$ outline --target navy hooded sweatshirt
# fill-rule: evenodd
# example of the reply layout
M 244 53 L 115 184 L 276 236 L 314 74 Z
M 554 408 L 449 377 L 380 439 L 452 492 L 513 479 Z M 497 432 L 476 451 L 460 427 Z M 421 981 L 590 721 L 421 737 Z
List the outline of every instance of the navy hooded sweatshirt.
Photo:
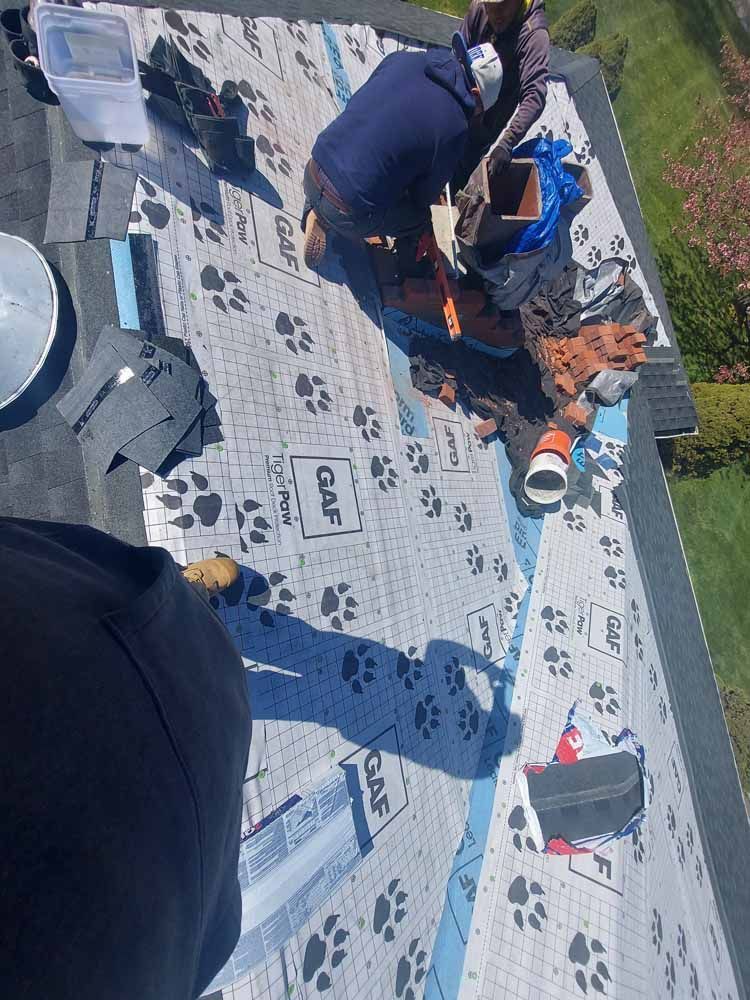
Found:
M 391 207 L 407 192 L 415 203 L 426 207 L 435 201 L 452 175 L 466 145 L 469 121 L 476 107 L 462 67 L 450 51 L 431 50 L 427 52 L 402 52 L 392 54 L 383 60 L 362 87 L 352 96 L 343 112 L 319 136 L 312 150 L 312 156 L 356 215 L 375 213 Z

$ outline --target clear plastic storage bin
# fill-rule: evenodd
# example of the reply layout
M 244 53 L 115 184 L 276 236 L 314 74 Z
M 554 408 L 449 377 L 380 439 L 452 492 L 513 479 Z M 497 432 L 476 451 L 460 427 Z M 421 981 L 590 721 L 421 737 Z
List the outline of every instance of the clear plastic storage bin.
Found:
M 148 124 L 135 51 L 127 22 L 123 17 L 108 12 L 40 3 L 36 10 L 36 25 L 40 62 L 50 87 L 57 96 L 74 131 L 84 141 L 143 145 L 148 139 Z

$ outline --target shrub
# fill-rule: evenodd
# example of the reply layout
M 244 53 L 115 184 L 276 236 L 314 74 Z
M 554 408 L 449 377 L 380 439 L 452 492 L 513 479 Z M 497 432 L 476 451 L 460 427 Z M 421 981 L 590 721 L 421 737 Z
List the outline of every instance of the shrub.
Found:
M 729 384 L 699 383 L 692 386 L 699 420 L 699 435 L 679 438 L 674 441 L 672 468 L 675 473 L 690 476 L 704 476 L 731 463 L 747 460 L 750 437 L 750 384 Z
M 629 42 L 627 36 L 617 33 L 604 38 L 595 40 L 583 46 L 579 51 L 584 54 L 592 56 L 599 60 L 606 87 L 611 99 L 614 99 L 621 88 L 625 63 Z
M 597 10 L 595 0 L 581 0 L 560 17 L 550 29 L 551 42 L 558 47 L 574 51 L 594 40 L 596 30 Z
M 743 691 L 721 686 L 721 699 L 732 742 L 741 782 L 745 791 L 750 791 L 750 697 Z
M 741 384 L 750 382 L 750 365 L 743 362 L 739 362 L 733 365 L 722 365 L 714 375 L 713 381 L 717 383 Z

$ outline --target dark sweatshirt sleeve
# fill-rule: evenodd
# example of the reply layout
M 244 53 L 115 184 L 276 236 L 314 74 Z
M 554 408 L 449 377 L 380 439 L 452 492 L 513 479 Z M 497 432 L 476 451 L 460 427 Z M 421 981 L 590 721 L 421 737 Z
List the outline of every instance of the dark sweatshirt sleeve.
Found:
M 498 144 L 510 150 L 521 140 L 543 111 L 546 98 L 550 43 L 548 31 L 543 28 L 537 28 L 524 40 L 522 49 L 518 54 L 518 64 L 520 83 L 520 91 L 518 108 L 501 134 Z
M 460 31 L 468 48 L 478 44 L 479 36 L 480 14 L 481 14 L 480 5 L 477 0 L 473 0 L 468 9 L 461 26 Z

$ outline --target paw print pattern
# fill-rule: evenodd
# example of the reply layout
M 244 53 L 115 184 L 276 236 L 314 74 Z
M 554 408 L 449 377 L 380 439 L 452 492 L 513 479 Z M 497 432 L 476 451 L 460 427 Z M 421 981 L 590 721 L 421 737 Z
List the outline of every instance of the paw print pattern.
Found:
M 351 35 L 348 32 L 344 34 L 344 38 L 351 53 L 356 58 L 364 65 L 366 58 L 359 41 L 355 36 Z
M 152 228 L 159 230 L 165 229 L 171 218 L 171 212 L 163 203 L 154 200 L 157 196 L 157 189 L 143 178 L 139 176 L 138 183 L 148 197 L 140 203 L 140 211 L 131 212 L 130 223 L 140 223 L 145 215 Z
M 526 878 L 519 875 L 514 878 L 510 885 L 507 895 L 510 904 L 515 907 L 513 914 L 514 923 L 521 931 L 528 927 L 541 932 L 548 917 L 544 905 L 540 900 L 530 905 L 530 897 L 544 895 L 544 890 L 538 882 L 532 881 L 528 884 Z
M 656 951 L 657 956 L 661 953 L 663 940 L 663 927 L 661 913 L 654 907 L 652 911 L 651 932 L 652 943 Z
M 593 245 L 589 249 L 586 255 L 586 262 L 592 268 L 597 266 L 601 263 L 602 257 L 602 252 L 597 246 Z
M 454 506 L 454 519 L 459 527 L 459 531 L 463 533 L 472 531 L 472 516 L 469 512 L 465 503 L 461 502 L 460 504 Z
M 457 657 L 452 657 L 444 666 L 445 679 L 448 690 L 448 694 L 453 697 L 465 688 L 466 680 L 465 669 L 460 665 Z
M 597 955 L 601 956 L 607 953 L 603 943 L 595 938 L 590 938 L 590 944 L 583 932 L 578 931 L 574 936 L 568 950 L 568 957 L 575 968 L 574 978 L 578 987 L 584 994 L 588 994 L 588 987 L 589 983 L 596 992 L 602 994 L 606 992 L 605 984 L 612 981 L 607 965 L 603 958 L 596 959 Z
M 249 584 L 246 596 L 246 604 L 250 610 L 260 611 L 259 620 L 264 627 L 272 628 L 276 625 L 274 614 L 285 616 L 291 613 L 291 605 L 295 599 L 295 594 L 287 587 L 281 586 L 287 578 L 283 573 L 273 571 L 267 578 L 259 574 L 253 577 Z
M 512 810 L 508 819 L 508 827 L 514 831 L 512 839 L 513 846 L 521 853 L 523 850 L 523 843 L 521 834 L 526 830 L 528 825 L 523 807 L 517 804 Z M 536 854 L 536 847 L 532 838 L 527 836 L 525 842 L 526 848 Z
M 603 574 L 607 580 L 610 587 L 614 589 L 625 589 L 627 584 L 625 570 L 609 566 L 604 569 Z
M 678 923 L 677 932 L 677 955 L 683 966 L 686 964 L 687 956 L 687 940 L 685 931 L 681 924 Z
M 272 527 L 262 514 L 256 512 L 262 509 L 263 505 L 251 498 L 243 500 L 242 509 L 235 502 L 235 517 L 239 533 L 240 546 L 243 553 L 249 553 L 249 547 L 243 534 L 243 529 L 247 528 L 247 536 L 252 544 L 266 544 L 269 540 L 267 533 Z
M 344 682 L 350 685 L 352 692 L 360 695 L 364 693 L 363 685 L 369 685 L 375 681 L 377 665 L 375 660 L 366 654 L 370 648 L 367 643 L 362 643 L 356 649 L 349 649 L 344 654 L 341 666 L 341 677 Z
M 211 59 L 211 53 L 203 40 L 203 34 L 197 26 L 189 21 L 185 23 L 180 15 L 175 10 L 167 10 L 164 16 L 166 24 L 177 34 L 173 37 L 185 52 L 194 54 L 204 61 Z
M 458 720 L 457 725 L 462 734 L 463 741 L 470 741 L 473 737 L 477 735 L 479 728 L 479 712 L 476 703 L 471 699 L 466 699 L 463 707 L 458 711 Z
M 466 561 L 470 568 L 472 575 L 477 576 L 484 572 L 484 557 L 481 553 L 477 545 L 473 544 L 470 548 L 466 550 Z
M 196 518 L 203 527 L 214 527 L 222 511 L 223 503 L 221 496 L 215 492 L 209 492 L 209 480 L 201 474 L 191 471 L 190 475 L 194 488 L 202 493 L 194 501 L 192 505 L 192 513 L 183 513 L 168 522 L 184 531 L 191 529 L 196 524 Z M 183 496 L 189 489 L 187 482 L 179 477 L 165 482 L 170 493 L 157 494 L 156 498 L 166 509 L 174 511 L 183 509 Z
M 292 318 L 285 312 L 280 312 L 277 316 L 275 322 L 275 329 L 289 351 L 297 356 L 300 351 L 311 354 L 314 342 L 312 337 L 306 329 L 306 321 L 297 315 Z
M 676 980 L 676 971 L 674 959 L 670 951 L 668 949 L 665 953 L 665 979 L 666 991 L 669 996 L 674 998 L 675 994 Z
M 663 696 L 659 695 L 658 708 L 660 718 L 663 724 L 666 724 L 668 713 L 667 706 Z
M 315 977 L 315 987 L 321 994 L 332 986 L 332 971 L 338 967 L 347 955 L 344 945 L 349 936 L 349 932 L 342 928 L 337 928 L 339 914 L 332 914 L 326 918 L 323 927 L 323 937 L 316 933 L 311 936 L 306 945 L 303 960 L 303 979 L 305 983 L 311 983 Z
M 300 399 L 305 399 L 305 408 L 313 415 L 317 417 L 320 412 L 329 412 L 333 400 L 327 391 L 323 388 L 326 384 L 320 376 L 315 375 L 311 377 L 301 372 L 295 383 L 295 392 Z
M 693 854 L 694 850 L 694 832 L 692 826 L 689 821 L 686 824 L 686 841 L 688 849 L 691 855 Z
M 639 634 L 635 632 L 634 637 L 634 644 L 638 661 L 642 663 L 644 659 L 644 651 L 643 642 Z
M 323 77 L 317 63 L 309 55 L 298 49 L 295 53 L 295 61 L 302 69 L 304 77 L 312 84 L 318 87 L 322 90 L 327 90 Z
M 651 685 L 653 690 L 656 691 L 658 684 L 658 676 L 655 668 L 653 664 L 649 664 L 649 681 Z
M 431 485 L 426 488 L 421 490 L 419 496 L 419 501 L 425 509 L 425 513 L 428 518 L 440 518 L 442 511 L 442 500 L 437 496 L 435 487 Z
M 676 834 L 677 825 L 675 812 L 671 804 L 667 804 L 666 821 L 668 831 L 673 839 L 675 838 Z
M 391 943 L 395 938 L 397 927 L 403 920 L 407 913 L 406 902 L 408 898 L 408 894 L 399 888 L 401 879 L 394 878 L 389 884 L 385 893 L 380 893 L 376 899 L 372 920 L 373 931 L 377 936 L 382 934 L 384 941 Z
M 570 654 L 564 650 L 560 650 L 554 646 L 549 646 L 545 652 L 543 658 L 548 670 L 553 677 L 559 677 L 569 680 L 574 673 Z
M 424 452 L 422 445 L 418 441 L 414 441 L 406 447 L 406 459 L 410 466 L 412 472 L 416 474 L 426 474 L 429 469 L 429 457 Z
M 563 516 L 563 520 L 569 530 L 576 531 L 580 533 L 585 531 L 585 521 L 581 515 L 568 510 Z
M 502 554 L 497 554 L 499 555 L 493 559 L 493 571 L 497 579 L 498 583 L 504 583 L 507 579 L 509 570 L 508 565 Z
M 702 863 L 700 857 L 696 856 L 695 862 L 695 866 L 696 880 L 699 886 L 702 887 L 703 881 L 704 872 Z
M 201 201 L 198 205 L 191 196 L 190 203 L 195 239 L 203 245 L 206 240 L 223 247 L 222 237 L 226 238 L 226 231 L 219 221 L 220 213 L 207 202 Z M 203 222 L 203 229 L 198 225 Z
M 543 620 L 545 629 L 550 633 L 557 633 L 563 636 L 567 635 L 569 631 L 569 626 L 565 612 L 548 605 L 543 608 L 541 612 L 541 619 Z
M 260 152 L 265 158 L 265 165 L 266 169 L 274 173 L 279 172 L 288 178 L 291 177 L 292 169 L 283 146 L 277 141 L 272 141 L 264 135 L 260 134 L 256 139 L 255 144 L 256 151 Z
M 574 150 L 574 154 L 576 159 L 579 164 L 586 165 L 591 164 L 593 157 L 593 150 L 590 140 L 586 138 L 579 149 Z
M 589 690 L 589 695 L 594 701 L 594 708 L 600 714 L 608 713 L 613 716 L 617 715 L 620 709 L 620 705 L 616 698 L 616 690 L 611 686 L 604 686 L 600 682 L 596 681 Z
M 624 553 L 621 542 L 617 539 L 604 534 L 599 540 L 599 544 L 610 558 L 622 558 Z
M 372 476 L 377 482 L 378 486 L 383 492 L 387 493 L 389 489 L 393 489 L 397 487 L 399 477 L 392 464 L 392 460 L 387 456 L 383 455 L 382 457 L 374 456 L 371 461 L 370 470 Z
M 633 598 L 630 603 L 630 607 L 633 620 L 636 626 L 640 626 L 641 621 L 641 617 L 640 608 L 638 602 Z
M 230 271 L 226 270 L 220 274 L 215 265 L 206 265 L 202 270 L 200 275 L 202 288 L 208 293 L 213 291 L 215 293 L 211 298 L 212 303 L 218 310 L 226 315 L 228 314 L 227 305 L 236 312 L 245 313 L 248 299 L 240 287 L 240 279 Z M 226 299 L 220 293 L 224 292 L 228 285 L 234 286 Z
M 522 601 L 521 595 L 514 591 L 511 591 L 505 598 L 503 604 L 504 609 L 507 615 L 514 619 L 517 615 Z
M 581 224 L 577 224 L 572 231 L 572 239 L 575 245 L 579 247 L 584 245 L 583 244 L 588 240 L 590 235 L 588 227 Z
M 419 948 L 419 938 L 415 938 L 410 943 L 407 954 L 400 958 L 396 970 L 395 993 L 397 1000 L 416 1000 L 417 994 L 415 990 L 426 976 L 426 963 L 427 955 L 425 951 Z
M 440 718 L 441 710 L 435 702 L 435 695 L 429 694 L 424 699 L 417 702 L 414 720 L 415 729 L 422 735 L 423 739 L 427 740 L 431 739 L 433 731 L 440 727 L 441 722 Z
M 695 965 L 691 961 L 690 966 L 689 983 L 691 1000 L 698 1000 L 700 995 L 699 982 L 697 972 Z
M 643 835 L 640 829 L 636 828 L 632 834 L 633 857 L 636 864 L 642 864 L 645 858 L 645 845 Z
M 536 137 L 545 139 L 549 141 L 554 141 L 554 134 L 551 128 L 546 125 L 542 125 L 539 130 Z
M 407 690 L 414 690 L 414 682 L 421 680 L 424 665 L 422 660 L 416 656 L 417 650 L 416 646 L 409 646 L 406 653 L 399 651 L 396 663 L 396 673 L 399 680 L 401 680 Z
M 610 255 L 615 256 L 619 256 L 625 248 L 625 240 L 620 234 L 613 234 L 613 236 L 609 243 L 608 248 Z
M 295 40 L 300 42 L 305 45 L 310 45 L 306 34 L 300 26 L 298 22 L 290 22 L 285 22 L 286 28 L 289 33 Z
M 358 607 L 358 601 L 351 595 L 344 597 L 351 589 L 351 585 L 345 582 L 341 582 L 335 586 L 326 586 L 322 594 L 320 608 L 321 615 L 328 619 L 332 628 L 338 631 L 343 631 L 342 617 L 345 622 L 351 622 L 357 617 L 354 609 Z M 343 600 L 343 609 L 340 615 L 338 613 L 342 606 Z
M 372 407 L 357 405 L 355 408 L 352 419 L 355 426 L 361 429 L 361 433 L 364 440 L 369 443 L 374 439 L 380 439 L 381 425 L 375 417 L 375 411 Z
M 608 455 L 618 466 L 622 464 L 624 457 L 624 446 L 623 444 L 611 441 L 606 441 L 604 444 L 604 449 Z
M 246 79 L 241 79 L 237 85 L 239 93 L 247 103 L 247 107 L 256 119 L 263 119 L 270 124 L 275 125 L 276 121 L 275 115 L 267 97 L 260 89 L 253 87 Z M 243 32 L 247 41 L 248 33 L 255 31 L 255 23 L 253 19 L 242 17 Z

